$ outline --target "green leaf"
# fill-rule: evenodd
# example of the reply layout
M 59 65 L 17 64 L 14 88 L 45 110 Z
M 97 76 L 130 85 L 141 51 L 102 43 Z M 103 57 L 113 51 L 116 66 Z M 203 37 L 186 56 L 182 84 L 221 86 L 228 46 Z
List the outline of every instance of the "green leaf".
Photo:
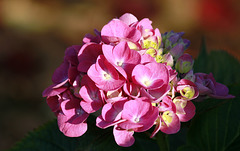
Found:
M 203 151 L 225 151 L 237 149 L 238 151 L 240 148 L 240 138 L 239 140 L 240 134 L 240 116 L 239 111 L 240 103 L 239 98 L 231 100 L 228 100 L 228 102 L 221 105 L 206 112 L 197 115 L 192 122 L 192 125 L 190 126 L 187 138 L 187 144 L 186 146 L 182 146 L 182 148 L 196 148 Z
M 194 68 L 193 68 L 195 73 L 199 72 L 208 73 L 212 72 L 214 76 L 216 80 L 216 81 L 227 85 L 233 85 L 237 83 L 239 84 L 240 82 L 240 62 L 233 56 L 232 56 L 225 51 L 219 50 L 215 51 L 211 51 L 208 55 L 204 40 L 203 40 L 200 53 L 198 58 L 196 59 L 194 64 Z
M 96 150 L 97 151 L 101 150 L 108 151 L 123 151 L 125 150 L 142 151 L 150 149 L 153 150 L 159 150 L 157 144 L 154 140 L 149 138 L 145 133 L 138 133 L 134 134 L 135 142 L 133 146 L 126 148 L 118 146 L 114 140 L 113 134 L 112 132 L 112 128 L 110 128 L 103 130 L 95 126 L 95 118 L 91 115 L 88 120 L 89 127 L 87 132 L 83 136 L 76 138 L 72 138 L 64 136 L 58 129 L 57 121 L 55 120 L 51 121 L 32 132 L 31 132 L 22 140 L 18 143 L 11 149 L 8 151 L 92 151 Z

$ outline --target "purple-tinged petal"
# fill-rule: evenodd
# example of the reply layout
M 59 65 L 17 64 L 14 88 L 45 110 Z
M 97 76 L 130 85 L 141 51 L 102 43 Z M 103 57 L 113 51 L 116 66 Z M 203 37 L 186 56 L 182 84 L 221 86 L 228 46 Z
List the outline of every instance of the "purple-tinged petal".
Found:
M 65 61 L 54 71 L 52 78 L 53 83 L 57 84 L 62 83 L 62 82 L 67 80 L 68 79 L 68 75 L 69 63 Z
M 60 111 L 59 97 L 57 96 L 51 96 L 53 97 L 48 97 L 47 100 L 46 99 L 48 105 L 52 111 L 52 112 L 56 112 Z
M 53 84 L 51 85 L 43 91 L 42 96 L 45 97 L 55 96 L 61 93 L 62 93 L 67 90 L 67 87 L 65 87 L 53 88 L 57 85 L 55 84 Z
M 81 45 L 74 45 L 72 46 L 67 48 L 65 52 L 64 60 L 69 62 L 71 65 L 76 66 L 78 65 L 78 60 L 77 56 L 80 49 L 81 49 Z
M 90 66 L 96 62 L 97 58 L 101 53 L 102 55 L 102 46 L 100 44 L 92 43 L 86 43 L 88 44 L 84 44 L 80 50 L 78 54 L 78 60 L 79 62 L 78 67 L 78 71 L 83 72 L 87 72 L 87 71 L 90 67 Z

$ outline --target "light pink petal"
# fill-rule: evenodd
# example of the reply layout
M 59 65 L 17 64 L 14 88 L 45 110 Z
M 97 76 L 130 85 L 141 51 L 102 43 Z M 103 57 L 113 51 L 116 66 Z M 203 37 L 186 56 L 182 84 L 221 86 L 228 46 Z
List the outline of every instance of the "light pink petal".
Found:
M 147 18 L 145 18 L 140 21 L 138 23 L 136 28 L 141 29 L 142 27 L 143 31 L 145 29 L 153 29 L 152 24 L 151 26 L 152 22 L 153 21 L 151 21 Z
M 144 53 L 145 54 L 141 55 L 141 64 L 144 64 L 142 65 L 152 62 L 156 62 L 154 58 L 148 54 Z
M 141 35 L 141 33 L 136 29 L 132 27 L 130 27 L 125 23 L 118 19 L 113 19 L 113 20 L 108 23 L 108 24 L 103 27 L 101 31 L 101 35 L 103 42 L 108 43 L 115 43 L 121 41 L 121 39 L 125 39 L 131 41 L 136 42 L 140 39 Z
M 116 19 L 114 19 L 111 21 L 102 28 L 101 33 L 102 40 L 106 43 L 114 42 L 112 43 L 119 41 L 120 38 L 124 37 L 124 32 L 127 27 L 128 29 L 128 25 L 121 21 L 122 20 Z M 112 38 L 113 37 L 115 38 Z
M 138 21 L 138 19 L 133 15 L 129 13 L 126 13 L 122 15 L 119 19 L 125 23 L 130 26 L 132 24 Z
M 87 130 L 87 123 L 85 122 L 80 121 L 82 122 L 80 122 L 76 119 L 75 118 L 76 122 L 72 123 L 68 122 L 68 120 L 69 120 L 67 116 L 61 113 L 59 113 L 58 116 L 58 123 L 59 129 L 65 136 L 72 137 L 78 137 L 83 135 Z
M 134 144 L 135 140 L 133 136 L 134 132 L 132 131 L 123 130 L 119 128 L 116 126 L 114 126 L 113 133 L 116 143 L 120 146 L 124 147 L 128 147 Z

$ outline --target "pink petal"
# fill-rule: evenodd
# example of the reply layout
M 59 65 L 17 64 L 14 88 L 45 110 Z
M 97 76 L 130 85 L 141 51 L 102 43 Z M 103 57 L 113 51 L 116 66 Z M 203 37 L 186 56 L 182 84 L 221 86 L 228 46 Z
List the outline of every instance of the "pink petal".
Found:
M 124 82 L 125 84 L 125 78 L 118 74 L 118 73 L 114 67 L 109 63 L 103 55 L 100 55 L 97 60 L 97 63 L 92 65 L 89 69 L 87 73 L 90 78 L 95 82 L 97 87 L 105 91 L 109 91 L 116 90 L 123 86 Z M 109 77 L 107 78 L 105 78 L 106 73 Z
M 135 140 L 133 136 L 134 132 L 132 131 L 122 130 L 120 129 L 116 126 L 114 126 L 113 132 L 116 143 L 120 146 L 124 147 L 128 147 L 134 144 Z
M 118 114 L 119 117 L 115 117 L 120 120 L 112 121 L 105 121 L 101 115 L 96 118 L 96 126 L 103 129 L 113 126 L 114 126 L 122 122 L 127 121 L 123 119 L 120 119 L 121 114 Z
M 124 84 L 123 89 L 124 91 L 127 95 L 132 97 L 133 98 L 138 98 L 140 95 L 140 87 L 137 85 L 133 83 L 128 82 Z
M 180 122 L 178 117 L 173 111 L 169 111 L 169 115 L 172 117 L 172 121 L 173 122 L 169 123 L 168 127 L 167 124 L 163 121 L 165 120 L 161 119 L 162 123 L 161 125 L 161 129 L 160 130 L 165 133 L 168 134 L 172 134 L 177 133 L 180 129 Z
M 83 135 L 87 130 L 87 123 L 85 122 L 78 122 L 77 118 L 75 123 L 72 123 L 68 122 L 68 117 L 61 113 L 59 113 L 58 116 L 58 125 L 60 130 L 65 136 L 72 137 L 78 137 Z

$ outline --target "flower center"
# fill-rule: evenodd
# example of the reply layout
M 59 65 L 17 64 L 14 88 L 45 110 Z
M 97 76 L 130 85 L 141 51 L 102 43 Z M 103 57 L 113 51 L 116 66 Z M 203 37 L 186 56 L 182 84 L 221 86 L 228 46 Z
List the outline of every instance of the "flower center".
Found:
M 138 123 L 140 120 L 140 118 L 139 117 L 135 117 L 133 120 L 134 123 Z
M 118 61 L 116 62 L 117 66 L 122 66 L 123 65 L 123 61 Z
M 103 75 L 104 80 L 110 80 L 111 79 L 111 75 L 106 72 L 104 72 Z
M 162 114 L 162 118 L 165 122 L 168 127 L 169 127 L 169 125 L 172 121 L 173 119 L 170 115 L 170 111 L 166 111 Z
M 186 87 L 181 90 L 180 89 L 180 94 L 184 97 L 190 99 L 194 96 L 195 92 L 194 88 L 190 86 L 186 86 Z

